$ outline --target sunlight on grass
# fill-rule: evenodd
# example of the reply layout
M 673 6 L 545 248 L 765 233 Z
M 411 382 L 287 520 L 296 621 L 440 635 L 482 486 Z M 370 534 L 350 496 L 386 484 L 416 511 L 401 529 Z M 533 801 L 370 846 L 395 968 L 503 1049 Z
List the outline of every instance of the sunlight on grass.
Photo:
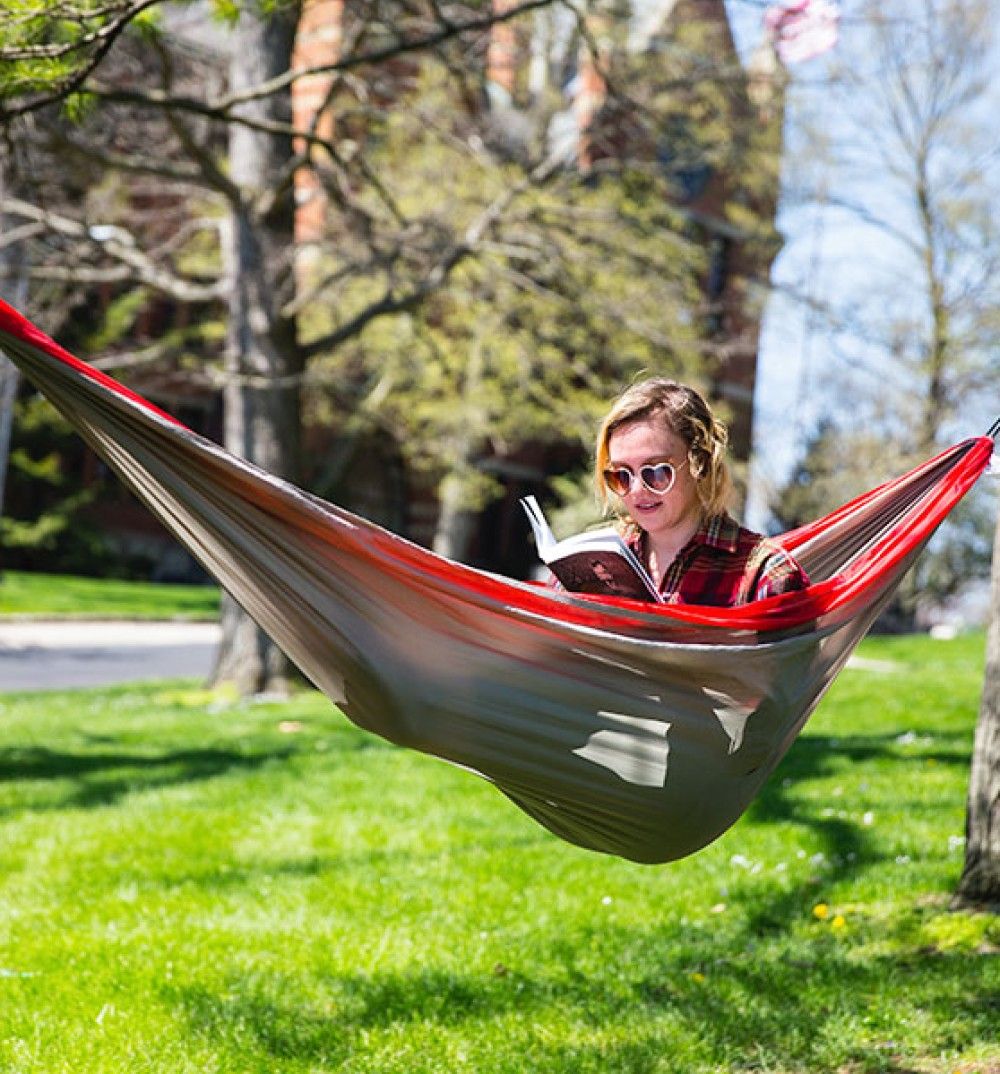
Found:
M 287 703 L 254 704 L 178 682 L 71 693 L 0 695 L 0 1069 L 20 1072 L 223 1071 L 482 1072 L 886 1071 L 985 1072 L 1000 1063 L 996 1029 L 1000 997 L 1000 923 L 990 915 L 949 913 L 946 902 L 960 872 L 967 770 L 982 667 L 982 636 L 940 642 L 921 639 L 874 640 L 862 652 L 891 670 L 847 670 L 743 822 L 702 854 L 667 867 L 643 867 L 573 848 L 550 837 L 481 780 L 433 759 L 396 749 L 352 727 L 320 696 L 306 692 Z
M 216 620 L 219 614 L 219 590 L 213 586 L 182 585 L 102 579 L 5 571 L 0 574 L 0 616 L 20 616 L 96 619 L 120 618 L 144 619 Z

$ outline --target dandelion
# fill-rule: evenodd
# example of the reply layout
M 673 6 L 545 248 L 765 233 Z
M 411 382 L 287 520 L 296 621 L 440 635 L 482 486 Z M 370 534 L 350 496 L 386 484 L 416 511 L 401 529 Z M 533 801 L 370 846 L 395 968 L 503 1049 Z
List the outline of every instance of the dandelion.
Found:
M 613 900 L 611 896 L 605 895 L 601 901 L 603 906 L 608 906 L 612 904 Z
M 814 906 L 812 912 L 815 917 L 820 920 L 825 920 L 829 915 L 830 909 L 827 903 L 819 903 Z
M 831 928 L 835 930 L 843 930 L 846 926 L 846 920 L 843 915 L 838 914 L 831 920 Z
M 694 972 L 690 974 L 690 979 L 694 982 L 700 984 L 705 982 L 706 978 L 704 974 L 700 972 Z

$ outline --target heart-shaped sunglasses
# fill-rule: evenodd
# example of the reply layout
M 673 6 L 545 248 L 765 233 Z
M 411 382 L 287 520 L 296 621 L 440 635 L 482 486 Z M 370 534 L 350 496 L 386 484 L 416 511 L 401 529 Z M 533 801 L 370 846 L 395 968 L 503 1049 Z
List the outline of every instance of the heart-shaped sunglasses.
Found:
M 678 468 L 669 462 L 663 462 L 646 464 L 640 467 L 637 473 L 627 466 L 611 467 L 603 471 L 603 477 L 606 484 L 611 491 L 620 496 L 628 495 L 632 490 L 637 479 L 650 492 L 657 495 L 663 495 L 670 491 L 675 482 Z

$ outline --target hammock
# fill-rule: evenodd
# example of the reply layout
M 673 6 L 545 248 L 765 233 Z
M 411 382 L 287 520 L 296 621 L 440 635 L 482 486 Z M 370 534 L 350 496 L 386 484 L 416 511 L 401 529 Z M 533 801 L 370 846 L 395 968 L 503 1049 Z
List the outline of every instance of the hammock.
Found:
M 663 606 L 584 597 L 498 576 L 454 563 L 257 469 L 189 430 L 130 390 L 67 353 L 11 308 L 0 303 L 0 347 L 48 397 L 94 449 L 301 669 L 357 725 L 392 742 L 437 756 L 479 773 L 552 833 L 575 844 L 640 862 L 665 862 L 693 853 L 726 831 L 747 808 L 930 536 L 987 466 L 994 445 L 989 437 L 966 440 L 816 522 L 779 537 L 814 580 L 806 590 L 731 609 Z

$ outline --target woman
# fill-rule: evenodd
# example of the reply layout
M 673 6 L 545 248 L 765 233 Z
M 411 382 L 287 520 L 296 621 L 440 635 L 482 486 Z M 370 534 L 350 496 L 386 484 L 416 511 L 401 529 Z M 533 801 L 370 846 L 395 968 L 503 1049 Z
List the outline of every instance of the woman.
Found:
M 624 537 L 645 565 L 667 603 L 733 606 L 804 588 L 809 580 L 795 560 L 775 543 L 738 525 L 726 510 L 733 489 L 726 460 L 727 433 L 698 391 L 660 377 L 635 383 L 616 400 L 601 427 L 597 440 L 595 479 L 598 495 L 606 507 L 612 493 L 622 508 Z

